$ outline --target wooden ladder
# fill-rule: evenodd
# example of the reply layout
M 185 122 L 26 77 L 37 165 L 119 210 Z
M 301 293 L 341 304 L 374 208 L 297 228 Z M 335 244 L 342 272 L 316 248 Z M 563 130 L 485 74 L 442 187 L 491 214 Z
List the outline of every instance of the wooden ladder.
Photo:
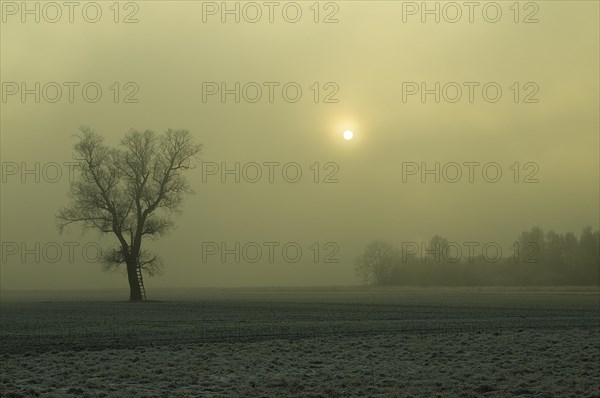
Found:
M 146 301 L 146 294 L 144 285 L 143 280 L 141 265 L 138 259 L 137 272 L 138 282 L 139 284 L 141 295 L 143 301 Z

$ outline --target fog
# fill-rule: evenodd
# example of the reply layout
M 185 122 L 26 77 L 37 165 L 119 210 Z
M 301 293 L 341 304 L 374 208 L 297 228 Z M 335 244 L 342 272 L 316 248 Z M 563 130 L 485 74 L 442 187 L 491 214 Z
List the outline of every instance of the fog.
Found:
M 64 7 L 61 21 L 51 24 L 40 7 L 40 23 L 31 15 L 23 22 L 19 2 L 3 2 L 0 46 L 2 91 L 0 118 L 2 173 L 1 196 L 1 289 L 35 289 L 126 288 L 125 274 L 105 272 L 95 258 L 93 242 L 105 247 L 116 246 L 116 238 L 73 226 L 59 235 L 54 215 L 69 203 L 70 174 L 68 166 L 80 126 L 88 126 L 105 137 L 105 144 L 115 147 L 129 130 L 187 129 L 203 148 L 194 168 L 185 173 L 194 194 L 186 195 L 180 213 L 171 215 L 177 227 L 167 236 L 143 242 L 161 257 L 165 265 L 163 275 L 144 279 L 150 295 L 153 288 L 359 285 L 353 264 L 369 242 L 380 238 L 400 247 L 403 242 L 427 243 L 434 234 L 455 242 L 497 243 L 509 257 L 511 246 L 520 233 L 534 227 L 579 235 L 584 226 L 599 227 L 599 39 L 597 2 L 540 2 L 536 23 L 522 23 L 533 10 L 521 8 L 517 24 L 508 3 L 501 2 L 502 18 L 494 24 L 485 20 L 478 8 L 470 24 L 467 9 L 458 23 L 428 19 L 400 2 L 349 1 L 319 4 L 318 24 L 310 2 L 298 2 L 303 15 L 297 23 L 287 22 L 277 7 L 272 24 L 263 5 L 261 21 L 250 23 L 241 2 L 239 24 L 229 15 L 222 24 L 219 3 L 154 1 L 137 3 L 131 10 L 121 7 L 117 24 L 108 3 L 100 3 L 102 18 L 96 23 L 87 22 L 77 8 L 72 24 Z M 252 242 L 264 249 L 258 262 L 249 261 L 242 248 Z M 223 247 L 239 253 L 239 263 L 233 254 L 221 256 Z M 99 85 L 103 95 L 95 102 L 90 101 Z M 238 81 L 239 91 L 222 96 L 222 89 L 234 90 Z M 355 135 L 346 141 L 341 134 L 350 129 Z M 438 81 L 439 91 L 421 96 L 423 88 L 434 91 Z M 206 248 L 218 247 L 219 253 L 208 255 Z M 137 23 L 122 23 L 130 13 Z M 457 164 L 462 174 L 454 183 Z M 325 18 L 337 19 L 337 23 L 322 23 Z M 63 95 L 52 103 L 60 86 Z M 267 246 L 274 247 L 272 262 Z M 263 96 L 255 101 L 258 86 Z M 281 251 L 292 243 L 289 254 Z M 83 86 L 94 83 L 84 94 Z

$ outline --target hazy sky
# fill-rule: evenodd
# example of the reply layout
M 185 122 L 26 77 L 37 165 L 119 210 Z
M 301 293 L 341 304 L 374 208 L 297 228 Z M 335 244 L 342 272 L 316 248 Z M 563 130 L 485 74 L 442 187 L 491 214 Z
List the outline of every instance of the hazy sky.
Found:
M 220 175 L 203 175 L 201 164 L 187 175 L 196 195 L 187 197 L 172 234 L 148 245 L 161 255 L 166 265 L 164 276 L 147 281 L 147 287 L 356 284 L 352 262 L 369 241 L 380 237 L 395 243 L 426 240 L 437 233 L 453 241 L 498 242 L 507 248 L 518 233 L 536 225 L 546 230 L 579 232 L 585 224 L 598 229 L 599 177 L 599 5 L 593 1 L 541 1 L 520 10 L 516 24 L 513 2 L 497 2 L 503 14 L 495 24 L 482 17 L 485 2 L 473 10 L 473 23 L 468 22 L 469 10 L 463 6 L 461 21 L 450 23 L 456 12 L 439 2 L 441 17 L 439 24 L 406 2 L 380 1 L 320 2 L 317 24 L 313 2 L 298 2 L 286 7 L 288 20 L 301 8 L 303 14 L 297 23 L 286 22 L 282 14 L 285 3 L 277 3 L 271 24 L 266 5 L 260 22 L 249 23 L 256 10 L 240 4 L 240 24 L 231 15 L 207 14 L 222 2 L 162 1 L 122 3 L 116 24 L 113 2 L 96 2 L 103 15 L 98 23 L 88 23 L 76 7 L 71 24 L 66 6 L 58 23 L 49 23 L 57 11 L 40 3 L 40 23 L 30 14 L 21 22 L 21 2 L 2 2 L 1 38 L 1 159 L 3 163 L 1 206 L 3 256 L 0 288 L 7 289 L 127 287 L 123 275 L 102 273 L 97 264 L 86 263 L 77 247 L 74 261 L 69 260 L 65 242 L 94 242 L 98 235 L 75 228 L 60 236 L 55 228 L 55 211 L 68 203 L 68 170 L 53 184 L 53 163 L 69 162 L 79 125 L 89 125 L 114 145 L 131 128 L 161 132 L 168 128 L 186 128 L 205 146 L 201 161 L 227 165 L 272 162 L 300 164 L 303 176 L 298 183 L 285 182 L 279 166 L 270 184 L 264 167 L 260 182 L 221 182 Z M 470 184 L 466 173 L 457 183 L 422 181 L 419 173 L 403 178 L 403 161 L 429 165 L 466 162 L 497 163 L 504 174 L 498 183 L 485 182 L 479 165 Z M 221 261 L 218 255 L 202 262 L 202 242 L 248 243 L 279 242 L 274 264 Z M 226 83 L 229 88 L 255 81 L 264 91 L 257 103 L 213 95 L 202 101 L 205 82 Z M 42 255 L 39 263 L 5 251 L 11 244 L 46 247 L 54 241 L 63 247 L 62 258 L 52 265 Z M 281 246 L 296 241 L 303 251 L 298 263 L 282 261 Z M 82 98 L 82 87 L 92 81 L 102 88 L 102 97 L 94 104 Z M 431 90 L 440 82 L 440 104 L 433 96 L 407 95 L 407 90 L 425 84 Z M 34 175 L 12 174 L 14 165 L 34 168 L 36 161 L 46 172 L 36 184 Z M 288 93 L 293 98 L 295 87 L 302 88 L 302 97 L 295 103 L 285 101 L 281 88 L 292 81 Z M 22 82 L 31 90 L 40 81 L 40 103 L 30 94 L 21 99 Z M 322 257 L 336 247 L 338 263 L 323 263 Z M 136 103 L 123 103 L 124 97 L 137 86 Z M 62 96 L 55 104 L 44 100 L 54 98 L 56 85 L 62 86 Z M 77 83 L 71 104 L 65 82 Z M 271 104 L 265 82 L 277 83 Z M 445 100 L 454 98 L 456 85 L 462 88 L 462 96 L 455 104 Z M 326 96 L 337 88 L 336 103 L 323 103 Z M 342 131 L 352 129 L 355 139 L 344 141 Z M 338 183 L 321 182 L 333 170 Z M 313 242 L 318 242 L 321 258 L 315 263 Z M 513 182 L 515 161 L 520 165 L 519 182 Z M 314 162 L 319 162 L 319 183 L 314 183 Z M 497 86 L 503 90 L 498 102 L 491 102 Z M 488 5 L 486 19 L 494 19 L 496 9 Z M 115 81 L 120 88 L 119 103 L 114 103 Z M 522 182 L 534 170 L 537 183 Z M 474 97 L 471 104 L 466 82 L 472 82 Z M 121 22 L 131 12 L 138 23 Z M 481 88 L 489 82 L 488 100 L 484 99 Z M 85 18 L 92 19 L 96 10 L 90 5 Z M 255 87 L 247 86 L 246 97 L 254 97 Z M 115 241 L 108 237 L 101 244 L 110 246 Z M 327 15 L 338 23 L 322 23 Z M 539 23 L 522 23 L 529 16 Z M 313 100 L 318 85 L 319 104 Z

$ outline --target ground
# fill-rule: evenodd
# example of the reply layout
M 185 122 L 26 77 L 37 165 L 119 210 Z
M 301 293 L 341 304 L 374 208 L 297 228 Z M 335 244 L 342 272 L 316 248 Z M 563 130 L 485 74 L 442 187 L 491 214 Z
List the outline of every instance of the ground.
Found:
M 465 397 L 600 397 L 600 303 L 597 289 L 365 289 L 241 289 L 156 292 L 157 301 L 142 303 L 119 302 L 107 297 L 74 301 L 70 296 L 42 302 L 36 297 L 15 296 L 2 299 L 0 397 Z

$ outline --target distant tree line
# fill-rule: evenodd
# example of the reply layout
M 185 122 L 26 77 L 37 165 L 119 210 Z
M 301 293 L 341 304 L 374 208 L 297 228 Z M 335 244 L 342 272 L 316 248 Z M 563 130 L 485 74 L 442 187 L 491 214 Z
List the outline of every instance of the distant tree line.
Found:
M 600 281 L 600 232 L 588 227 L 584 227 L 579 237 L 572 233 L 561 234 L 551 231 L 545 233 L 537 226 L 528 231 L 522 232 L 511 246 L 502 246 L 495 242 L 453 242 L 436 235 L 427 242 L 402 242 L 399 248 L 384 240 L 376 240 L 368 244 L 362 254 L 356 259 L 355 268 L 358 277 L 366 284 L 380 286 L 392 285 L 413 286 L 488 286 L 569 285 L 598 285 Z

